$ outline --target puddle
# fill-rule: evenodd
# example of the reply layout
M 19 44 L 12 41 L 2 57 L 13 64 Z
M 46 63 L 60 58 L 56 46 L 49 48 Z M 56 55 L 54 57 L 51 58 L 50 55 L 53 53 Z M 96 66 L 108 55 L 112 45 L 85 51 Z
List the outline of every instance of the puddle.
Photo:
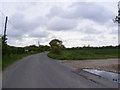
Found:
M 108 72 L 103 70 L 91 69 L 83 69 L 83 70 L 88 72 L 91 73 L 98 75 L 108 80 L 113 82 L 120 83 L 120 77 L 119 76 L 120 74 L 111 72 Z

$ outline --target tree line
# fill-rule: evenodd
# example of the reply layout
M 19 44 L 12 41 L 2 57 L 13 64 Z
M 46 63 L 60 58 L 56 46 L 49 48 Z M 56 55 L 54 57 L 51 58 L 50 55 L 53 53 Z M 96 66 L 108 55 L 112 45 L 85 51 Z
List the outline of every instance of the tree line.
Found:
M 0 36 L 1 42 L 0 42 L 2 49 L 2 56 L 4 57 L 8 57 L 12 55 L 19 54 L 23 54 L 31 52 L 38 52 L 49 51 L 50 49 L 50 47 L 46 45 L 39 45 L 41 46 L 32 45 L 23 47 L 19 47 L 11 46 L 7 44 L 7 40 L 6 36 L 2 35 L 4 36 Z
M 109 48 L 107 49 L 112 48 L 119 48 L 120 47 L 120 43 L 118 46 L 111 46 L 113 45 L 107 46 L 97 47 L 93 47 L 89 45 L 88 46 L 78 47 L 67 48 L 64 46 L 62 41 L 58 39 L 54 39 L 49 42 L 49 45 L 51 46 L 45 45 L 38 45 L 40 46 L 32 45 L 23 47 L 19 47 L 11 46 L 7 44 L 7 40 L 6 36 L 1 36 L 2 46 L 2 56 L 5 57 L 3 56 L 8 56 L 16 54 L 22 54 L 30 52 L 40 52 L 49 51 L 52 52 L 50 53 L 61 54 L 62 50 L 73 50 L 88 49 L 100 49 Z
M 75 50 L 88 49 L 115 49 L 113 48 L 119 49 L 120 47 L 120 43 L 119 45 L 113 46 L 112 45 L 106 46 L 95 47 L 91 46 L 87 45 L 89 46 L 78 47 L 66 48 L 66 50 Z

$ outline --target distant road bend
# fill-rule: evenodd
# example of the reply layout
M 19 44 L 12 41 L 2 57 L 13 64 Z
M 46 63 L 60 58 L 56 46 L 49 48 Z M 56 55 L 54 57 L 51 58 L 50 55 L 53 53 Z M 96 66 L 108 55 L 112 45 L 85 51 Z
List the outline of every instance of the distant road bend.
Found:
M 83 76 L 78 75 L 75 73 L 73 73 L 71 68 L 65 66 L 58 62 L 47 57 L 47 53 L 45 52 L 43 53 L 37 54 L 29 56 L 26 57 L 18 61 L 8 68 L 3 72 L 3 88 L 106 88 L 106 86 L 101 85 L 97 83 L 91 81 L 82 77 Z

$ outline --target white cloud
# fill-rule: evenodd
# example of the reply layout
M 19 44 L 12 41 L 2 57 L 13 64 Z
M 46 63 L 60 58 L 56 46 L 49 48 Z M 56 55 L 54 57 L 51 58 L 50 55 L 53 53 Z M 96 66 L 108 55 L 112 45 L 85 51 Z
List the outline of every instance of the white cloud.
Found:
M 1 0 L 1 2 L 77 2 L 75 1 L 80 2 L 118 2 L 118 0 Z
M 117 27 L 112 20 L 115 16 L 117 11 L 117 7 L 116 2 L 114 3 L 107 3 L 101 2 L 103 3 L 91 2 L 91 3 L 86 0 L 83 2 L 87 1 L 87 3 L 77 2 L 46 2 L 42 1 L 33 3 L 31 2 L 28 3 L 24 2 L 20 3 L 16 2 L 4 2 L 1 10 L 4 14 L 9 16 L 9 21 L 14 25 L 11 25 L 8 21 L 8 26 L 7 30 L 8 34 L 8 43 L 11 45 L 20 46 L 24 46 L 32 44 L 37 44 L 38 40 L 42 44 L 47 44 L 48 46 L 49 41 L 55 38 L 61 39 L 67 47 L 80 46 L 88 45 L 89 44 L 94 46 L 109 45 L 114 45 L 118 44 L 117 41 L 118 40 L 117 35 Z M 2 26 L 4 25 L 4 21 L 5 17 L 4 16 L 1 23 L 3 23 Z

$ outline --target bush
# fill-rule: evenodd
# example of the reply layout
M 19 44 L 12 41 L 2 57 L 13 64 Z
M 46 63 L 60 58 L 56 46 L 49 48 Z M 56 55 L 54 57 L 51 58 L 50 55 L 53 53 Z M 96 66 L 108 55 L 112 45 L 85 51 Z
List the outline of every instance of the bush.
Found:
M 57 39 L 54 39 L 49 42 L 49 43 L 51 47 L 51 49 L 50 53 L 57 54 L 61 54 L 61 52 L 65 47 L 62 43 L 62 41 Z
M 53 46 L 55 47 L 51 47 L 51 52 L 56 54 L 60 54 L 61 52 L 61 51 L 60 47 Z

